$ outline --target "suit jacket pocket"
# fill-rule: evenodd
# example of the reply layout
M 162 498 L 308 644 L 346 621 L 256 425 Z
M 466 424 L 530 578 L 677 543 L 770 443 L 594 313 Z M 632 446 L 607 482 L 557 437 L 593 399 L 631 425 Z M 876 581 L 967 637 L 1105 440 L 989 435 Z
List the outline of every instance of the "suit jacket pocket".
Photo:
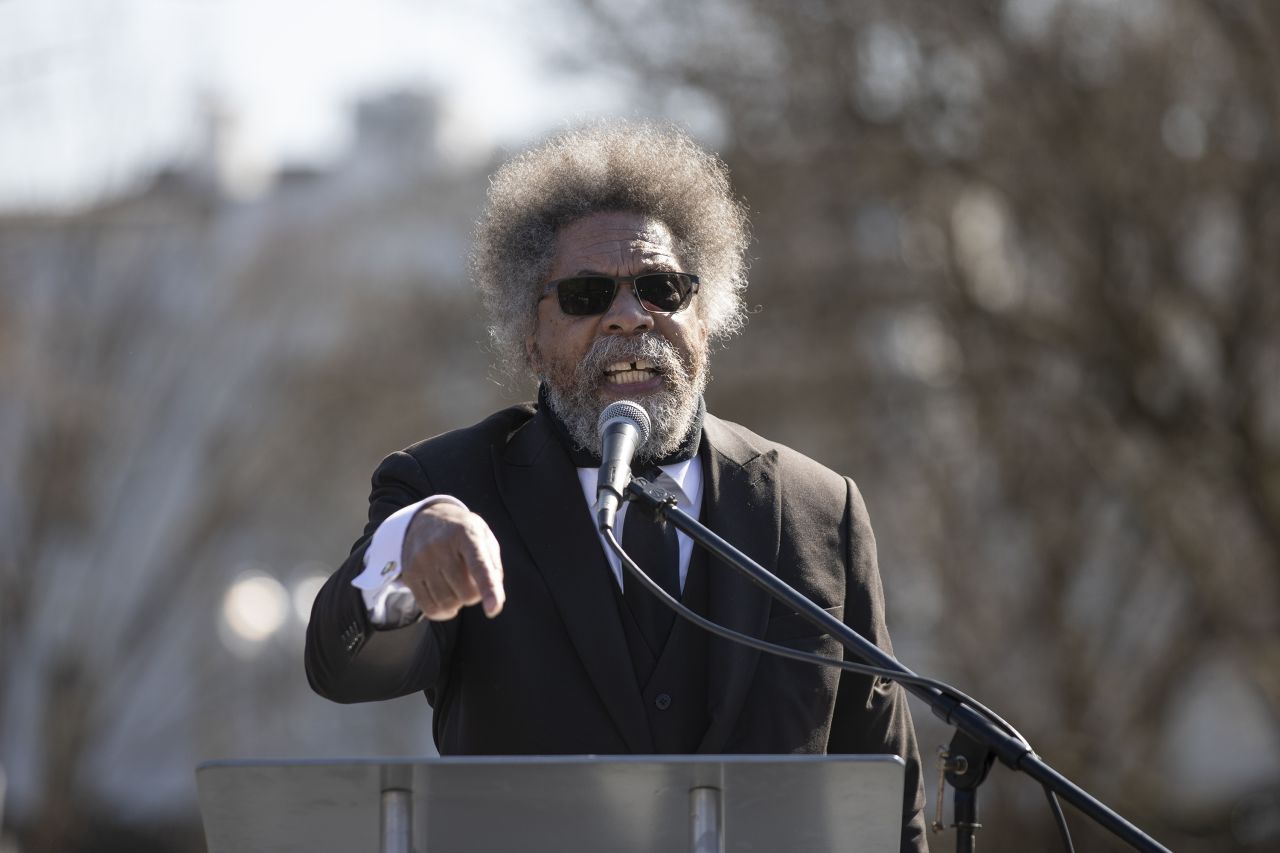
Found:
M 815 640 L 826 636 L 819 628 L 799 613 L 785 611 L 771 617 L 768 622 L 764 639 L 769 642 L 795 645 L 802 640 Z M 843 615 L 843 605 L 837 605 L 826 609 L 827 613 L 840 620 Z

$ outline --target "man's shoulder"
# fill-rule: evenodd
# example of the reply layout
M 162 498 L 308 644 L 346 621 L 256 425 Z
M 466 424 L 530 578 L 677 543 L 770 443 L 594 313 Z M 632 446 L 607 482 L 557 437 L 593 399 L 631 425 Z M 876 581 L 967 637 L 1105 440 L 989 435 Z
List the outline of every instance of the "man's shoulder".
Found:
M 834 519 L 840 515 L 851 514 L 854 526 L 870 532 L 867 511 L 859 488 L 852 478 L 836 471 L 788 446 L 765 438 L 738 424 L 708 415 L 703 426 L 712 451 L 747 471 L 758 466 L 771 470 L 779 498 L 791 516 L 809 519 Z
M 425 439 L 407 447 L 403 451 L 420 461 L 465 458 L 480 453 L 487 456 L 492 448 L 504 446 L 516 432 L 536 414 L 536 406 L 532 403 L 521 403 L 496 412 L 476 424 L 456 429 Z
M 744 462 L 752 456 L 776 456 L 778 460 L 786 464 L 839 476 L 827 466 L 780 442 L 775 441 L 730 420 L 725 420 L 708 412 L 703 425 L 708 440 L 714 451 Z
M 709 444 L 713 451 L 740 464 L 746 464 L 758 457 L 764 457 L 772 461 L 790 476 L 810 477 L 843 481 L 843 476 L 825 465 L 786 445 L 764 437 L 740 424 L 717 417 L 708 413 L 705 419 L 704 428 Z

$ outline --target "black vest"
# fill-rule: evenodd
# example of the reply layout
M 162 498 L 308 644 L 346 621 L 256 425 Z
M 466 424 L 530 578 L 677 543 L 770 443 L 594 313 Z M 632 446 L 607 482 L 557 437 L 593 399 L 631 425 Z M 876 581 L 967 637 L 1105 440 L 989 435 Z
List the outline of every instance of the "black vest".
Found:
M 688 754 L 696 751 L 710 724 L 707 689 L 708 679 L 708 633 L 678 615 L 661 654 L 655 661 L 616 583 L 613 583 L 614 598 L 627 641 L 632 665 L 640 689 L 656 754 Z M 706 616 L 708 607 L 707 557 L 705 551 L 696 547 L 691 557 L 681 602 L 700 615 Z

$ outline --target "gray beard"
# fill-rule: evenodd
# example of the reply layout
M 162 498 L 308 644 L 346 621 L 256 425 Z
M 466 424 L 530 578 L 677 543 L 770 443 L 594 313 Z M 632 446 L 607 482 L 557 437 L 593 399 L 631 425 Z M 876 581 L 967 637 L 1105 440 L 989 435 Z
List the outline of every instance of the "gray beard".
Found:
M 702 363 L 686 363 L 677 349 L 658 333 L 652 332 L 635 337 L 605 336 L 597 339 L 573 372 L 558 376 L 548 374 L 539 376 L 547 391 L 547 398 L 551 409 L 564 425 L 577 448 L 598 457 L 603 452 L 597 425 L 599 416 L 608 401 L 601 400 L 598 391 L 605 367 L 616 362 L 643 359 L 652 362 L 663 378 L 663 388 L 657 392 L 636 398 L 635 402 L 644 408 L 651 420 L 651 434 L 648 442 L 637 451 L 636 461 L 643 462 L 668 456 L 679 447 L 692 426 L 708 377 L 705 355 L 691 359 Z

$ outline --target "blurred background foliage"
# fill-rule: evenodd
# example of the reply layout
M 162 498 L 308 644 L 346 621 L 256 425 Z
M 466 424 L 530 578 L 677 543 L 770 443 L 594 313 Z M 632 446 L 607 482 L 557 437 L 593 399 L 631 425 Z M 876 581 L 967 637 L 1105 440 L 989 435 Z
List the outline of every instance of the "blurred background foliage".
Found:
M 556 53 L 563 74 L 616 73 L 637 91 L 633 114 L 677 118 L 725 158 L 754 216 L 748 333 L 714 356 L 708 407 L 857 478 L 873 514 L 898 655 L 913 668 L 952 681 L 1008 716 L 1049 762 L 1180 852 L 1280 848 L 1280 118 L 1280 8 L 1263 0 L 1027 0 L 958 3 L 813 0 L 564 0 L 589 49 Z M 191 770 L 208 758 L 430 754 L 428 708 L 419 696 L 371 707 L 335 707 L 309 694 L 300 664 L 301 631 L 315 582 L 339 562 L 362 525 L 369 472 L 385 453 L 532 394 L 495 376 L 464 266 L 467 234 L 494 162 L 458 167 L 439 156 L 433 94 L 403 91 L 370 98 L 356 111 L 353 147 L 327 169 L 281 170 L 268 191 L 248 201 L 227 192 L 220 157 L 223 124 L 212 115 L 203 155 L 79 212 L 0 215 L 0 766 L 7 781 L 2 845 L 18 850 L 202 850 Z M 1044 798 L 1030 781 L 998 768 L 982 791 L 985 850 L 1057 850 Z M 925 760 L 951 733 L 914 705 Z M 1080 850 L 1123 849 L 1069 812 Z

